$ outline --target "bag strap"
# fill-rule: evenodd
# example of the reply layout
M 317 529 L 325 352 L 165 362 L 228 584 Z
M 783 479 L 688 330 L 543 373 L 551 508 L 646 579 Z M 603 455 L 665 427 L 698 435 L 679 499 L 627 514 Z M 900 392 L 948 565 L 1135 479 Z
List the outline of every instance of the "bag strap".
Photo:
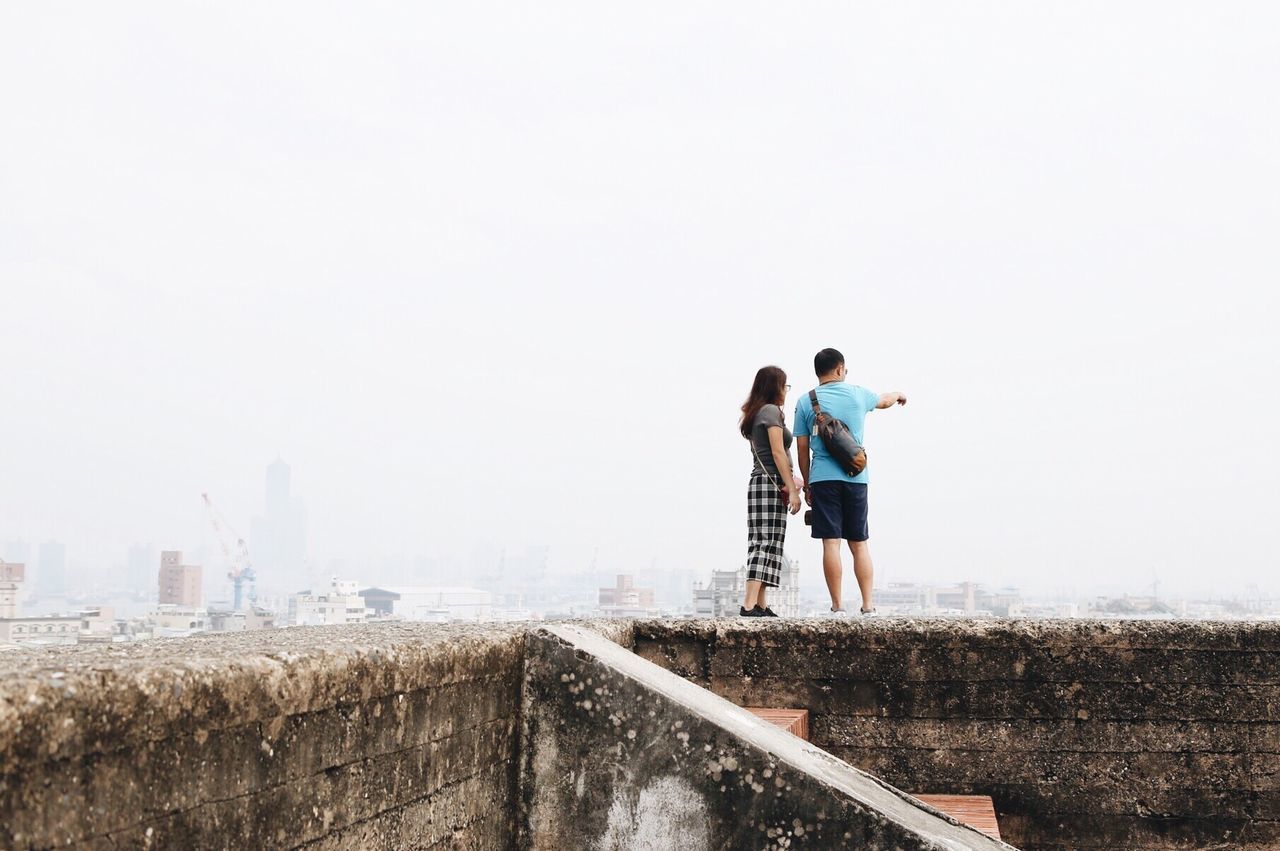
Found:
M 816 392 L 816 388 L 810 390 L 808 395 L 815 415 L 821 415 L 822 411 Z

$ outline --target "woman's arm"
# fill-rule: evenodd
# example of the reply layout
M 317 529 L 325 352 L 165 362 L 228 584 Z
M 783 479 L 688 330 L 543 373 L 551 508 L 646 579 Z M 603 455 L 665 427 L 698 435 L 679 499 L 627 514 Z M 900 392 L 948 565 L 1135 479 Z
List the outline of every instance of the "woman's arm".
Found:
M 806 498 L 806 502 L 811 503 L 809 499 L 810 454 L 810 448 L 809 437 L 806 435 L 797 435 L 796 440 L 801 481 L 805 490 Z

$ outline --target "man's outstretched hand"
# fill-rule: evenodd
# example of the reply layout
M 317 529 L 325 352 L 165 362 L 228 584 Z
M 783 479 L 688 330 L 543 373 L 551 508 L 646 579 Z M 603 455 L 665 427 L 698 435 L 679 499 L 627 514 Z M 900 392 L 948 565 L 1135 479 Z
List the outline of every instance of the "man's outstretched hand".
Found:
M 882 409 L 891 407 L 895 404 L 904 405 L 908 402 L 905 394 L 899 392 L 883 393 L 877 403 L 877 408 Z

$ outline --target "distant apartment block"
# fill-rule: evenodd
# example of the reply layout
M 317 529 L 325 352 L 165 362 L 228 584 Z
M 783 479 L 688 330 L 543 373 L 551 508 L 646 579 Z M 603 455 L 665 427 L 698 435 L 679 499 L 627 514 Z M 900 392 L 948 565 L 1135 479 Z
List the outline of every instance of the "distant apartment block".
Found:
M 184 565 L 181 551 L 162 551 L 161 556 L 161 563 L 159 575 L 159 589 L 158 604 L 163 605 L 171 605 L 194 610 L 200 606 L 202 594 L 202 569 L 198 566 Z
M 744 598 L 747 570 L 744 565 L 736 570 L 713 571 L 710 583 L 705 586 L 695 585 L 693 591 L 694 615 L 702 617 L 720 617 L 737 616 Z M 780 616 L 793 617 L 800 615 L 799 594 L 799 562 L 788 558 L 784 562 L 784 566 L 779 587 L 768 590 L 766 599 L 768 606 Z

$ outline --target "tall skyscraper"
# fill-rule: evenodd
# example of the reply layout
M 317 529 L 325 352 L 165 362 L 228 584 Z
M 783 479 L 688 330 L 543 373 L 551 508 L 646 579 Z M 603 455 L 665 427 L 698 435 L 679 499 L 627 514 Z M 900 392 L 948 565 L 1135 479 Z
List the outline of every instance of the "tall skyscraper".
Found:
M 38 549 L 37 569 L 35 573 L 35 583 L 40 593 L 47 595 L 59 595 L 67 593 L 66 547 L 61 542 L 50 540 L 40 545 Z
M 200 566 L 184 565 L 181 551 L 162 551 L 159 575 L 159 592 L 158 603 L 163 604 L 175 604 L 183 607 L 196 608 L 200 606 L 202 591 L 202 571 Z
M 249 547 L 251 561 L 259 581 L 277 582 L 302 575 L 305 566 L 307 529 L 306 513 L 303 504 L 291 494 L 291 468 L 278 457 L 267 469 L 264 505 L 264 514 L 252 519 Z

